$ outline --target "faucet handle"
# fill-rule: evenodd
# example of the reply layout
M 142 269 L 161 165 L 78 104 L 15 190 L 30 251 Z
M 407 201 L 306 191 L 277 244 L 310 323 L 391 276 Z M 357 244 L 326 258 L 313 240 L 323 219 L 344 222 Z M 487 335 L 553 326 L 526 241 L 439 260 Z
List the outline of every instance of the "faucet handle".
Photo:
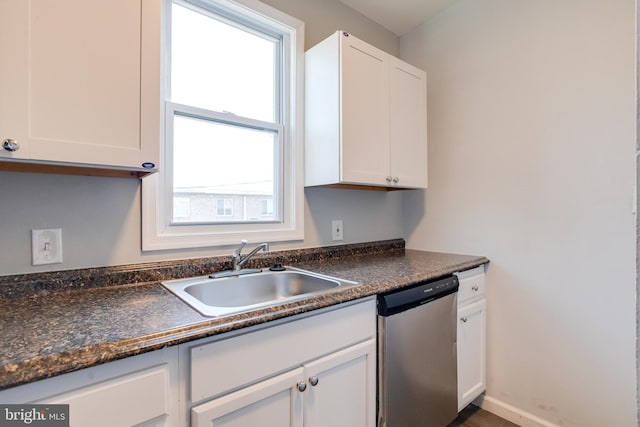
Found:
M 247 245 L 248 241 L 244 239 L 243 238 L 240 242 L 240 247 L 235 249 L 234 252 L 234 257 L 239 257 L 243 248 Z
M 248 243 L 245 239 L 241 239 L 243 240 L 240 240 L 240 247 L 233 250 L 233 258 L 235 259 L 239 259 L 240 257 L 240 252 L 242 252 L 242 250 L 249 242 Z

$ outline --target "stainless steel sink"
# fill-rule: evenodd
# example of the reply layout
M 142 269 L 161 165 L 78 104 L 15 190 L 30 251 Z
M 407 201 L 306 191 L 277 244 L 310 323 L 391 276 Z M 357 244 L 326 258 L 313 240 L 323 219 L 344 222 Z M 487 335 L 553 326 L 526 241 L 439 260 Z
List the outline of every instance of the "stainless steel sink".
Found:
M 330 292 L 340 287 L 355 285 L 357 283 L 290 267 L 282 271 L 275 271 L 263 270 L 255 273 L 219 278 L 210 278 L 206 276 L 186 279 L 180 279 L 162 282 L 164 286 L 203 315 L 215 317 L 249 311 L 270 306 L 281 304 L 306 297 Z

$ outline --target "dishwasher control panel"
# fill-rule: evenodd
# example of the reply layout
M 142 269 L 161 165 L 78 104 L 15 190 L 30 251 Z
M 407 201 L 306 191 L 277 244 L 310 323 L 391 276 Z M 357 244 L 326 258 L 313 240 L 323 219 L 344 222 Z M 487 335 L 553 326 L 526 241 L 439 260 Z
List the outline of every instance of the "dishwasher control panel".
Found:
M 415 307 L 456 292 L 458 291 L 459 283 L 457 276 L 452 275 L 433 281 L 428 281 L 420 282 L 410 287 L 383 293 L 378 296 L 378 314 L 382 316 L 387 316 Z

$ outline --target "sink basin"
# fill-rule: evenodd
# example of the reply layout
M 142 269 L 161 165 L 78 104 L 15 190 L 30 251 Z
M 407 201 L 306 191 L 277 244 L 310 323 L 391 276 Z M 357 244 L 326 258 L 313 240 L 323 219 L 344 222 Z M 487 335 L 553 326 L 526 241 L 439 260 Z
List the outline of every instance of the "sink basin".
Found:
M 173 280 L 162 282 L 164 286 L 203 315 L 215 317 L 243 312 L 276 305 L 311 296 L 329 292 L 338 288 L 357 284 L 353 282 L 322 275 L 299 269 L 288 267 L 283 271 L 273 271 L 265 270 L 254 273 L 220 278 L 198 277 L 194 278 Z

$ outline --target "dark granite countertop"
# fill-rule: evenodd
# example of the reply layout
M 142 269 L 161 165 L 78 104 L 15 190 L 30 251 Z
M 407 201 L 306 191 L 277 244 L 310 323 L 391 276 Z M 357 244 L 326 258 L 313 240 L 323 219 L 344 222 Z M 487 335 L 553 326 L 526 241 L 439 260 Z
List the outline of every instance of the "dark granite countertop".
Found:
M 312 271 L 358 282 L 356 286 L 270 308 L 217 318 L 208 318 L 201 315 L 164 288 L 158 280 L 207 274 L 227 267 L 223 259 L 201 259 L 71 271 L 36 275 L 0 276 L 0 324 L 2 339 L 0 350 L 0 390 L 107 362 L 230 331 L 376 294 L 474 267 L 489 262 L 485 257 L 405 250 L 403 240 L 389 241 L 267 254 L 256 258 L 254 266 L 265 266 L 277 261 Z M 116 283 L 126 280 L 133 284 Z

